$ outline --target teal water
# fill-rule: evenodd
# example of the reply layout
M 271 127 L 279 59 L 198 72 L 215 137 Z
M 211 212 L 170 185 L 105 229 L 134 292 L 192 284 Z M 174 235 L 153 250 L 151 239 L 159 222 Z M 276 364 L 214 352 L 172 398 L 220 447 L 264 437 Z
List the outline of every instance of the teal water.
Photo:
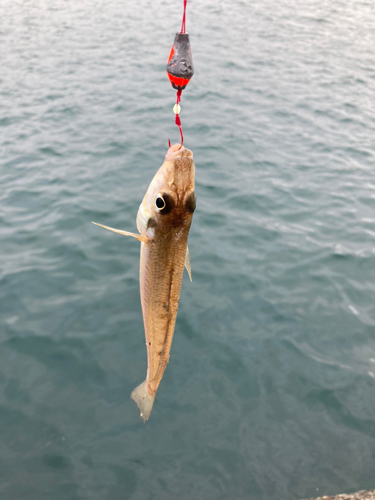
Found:
M 167 149 L 168 140 L 179 141 L 171 110 L 176 99 L 165 73 L 166 60 L 182 14 L 182 2 L 152 1 L 4 1 L 0 4 L 0 344 L 0 496 L 1 500 L 236 499 L 288 500 L 375 488 L 375 98 L 375 13 L 372 1 L 278 0 L 245 2 L 239 0 L 189 1 L 187 26 L 191 39 L 196 74 L 182 96 L 182 119 L 186 146 L 194 152 L 198 203 L 189 239 L 193 283 L 185 276 L 171 355 L 149 423 L 143 424 L 129 393 L 146 375 L 146 356 L 138 286 L 139 243 L 94 227 L 91 220 L 134 232 L 137 208 Z

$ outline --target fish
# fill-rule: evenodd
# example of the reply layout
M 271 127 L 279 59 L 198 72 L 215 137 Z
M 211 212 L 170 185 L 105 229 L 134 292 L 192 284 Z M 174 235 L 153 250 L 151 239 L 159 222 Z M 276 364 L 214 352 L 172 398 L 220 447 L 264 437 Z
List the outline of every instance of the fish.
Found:
M 116 229 L 93 222 L 94 224 L 119 234 L 133 237 L 141 242 L 140 255 L 140 270 L 139 274 L 141 303 L 147 352 L 147 373 L 145 381 L 133 390 L 131 397 L 136 403 L 144 423 L 149 419 L 153 406 L 158 388 L 169 360 L 179 303 L 184 267 L 186 267 L 191 281 L 191 267 L 188 246 L 188 236 L 196 204 L 195 183 L 195 168 L 192 152 L 179 144 L 175 144 L 168 149 L 164 162 L 155 175 L 149 186 L 138 211 L 136 223 L 139 234 Z

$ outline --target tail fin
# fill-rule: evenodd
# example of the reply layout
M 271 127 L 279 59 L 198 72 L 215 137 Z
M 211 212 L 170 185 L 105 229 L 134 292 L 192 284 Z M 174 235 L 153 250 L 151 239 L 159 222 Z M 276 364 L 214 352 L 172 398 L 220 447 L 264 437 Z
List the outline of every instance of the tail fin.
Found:
M 135 401 L 139 409 L 141 418 L 142 418 L 144 423 L 149 419 L 153 406 L 156 394 L 150 395 L 147 390 L 146 379 L 145 381 L 136 388 L 135 388 L 131 394 L 131 398 Z

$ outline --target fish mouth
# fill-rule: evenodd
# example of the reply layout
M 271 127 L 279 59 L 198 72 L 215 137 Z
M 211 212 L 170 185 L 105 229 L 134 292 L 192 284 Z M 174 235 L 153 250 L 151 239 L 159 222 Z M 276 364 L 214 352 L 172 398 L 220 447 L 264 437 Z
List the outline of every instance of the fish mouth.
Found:
M 165 157 L 166 160 L 172 160 L 179 157 L 186 157 L 193 158 L 193 155 L 191 151 L 183 146 L 181 148 L 181 144 L 173 144 L 169 149 Z

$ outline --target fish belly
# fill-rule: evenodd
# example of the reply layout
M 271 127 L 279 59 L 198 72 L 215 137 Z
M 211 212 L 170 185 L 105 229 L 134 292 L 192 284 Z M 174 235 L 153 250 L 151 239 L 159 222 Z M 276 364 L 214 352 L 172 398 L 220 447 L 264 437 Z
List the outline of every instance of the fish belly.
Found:
M 146 422 L 150 414 L 157 390 L 168 362 L 175 326 L 182 282 L 187 243 L 187 236 L 167 245 L 153 241 L 141 244 L 140 279 L 141 303 L 144 323 L 148 365 L 146 380 L 132 392 L 132 396 L 140 410 L 141 416 Z

